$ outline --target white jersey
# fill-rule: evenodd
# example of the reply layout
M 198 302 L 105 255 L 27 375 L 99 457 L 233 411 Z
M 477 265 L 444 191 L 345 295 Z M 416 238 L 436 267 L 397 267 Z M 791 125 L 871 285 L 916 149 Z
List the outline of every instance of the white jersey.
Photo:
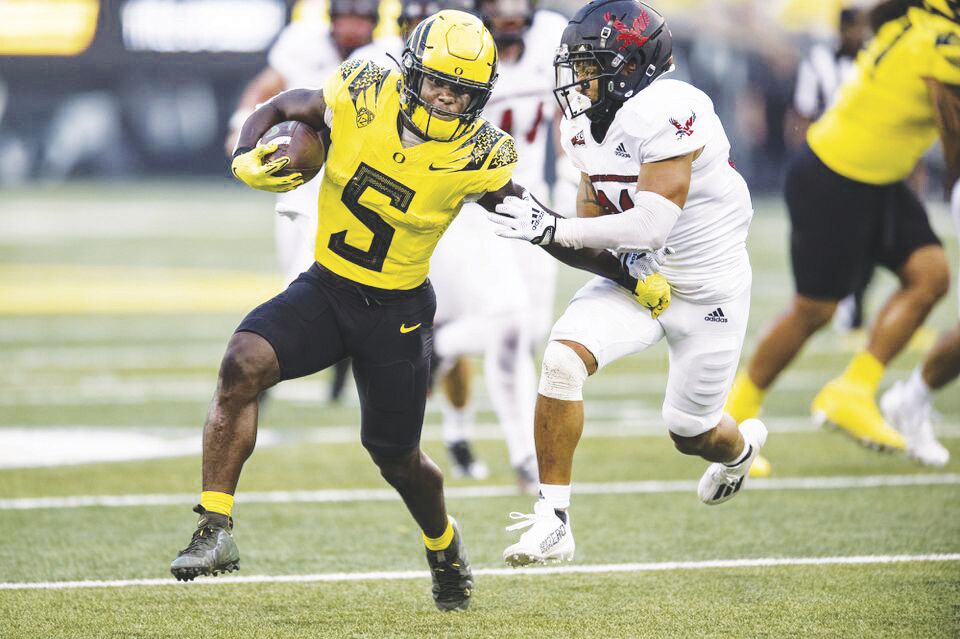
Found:
M 490 99 L 483 111 L 483 117 L 514 137 L 519 159 L 513 175 L 514 182 L 528 188 L 539 198 L 547 197 L 544 176 L 547 154 L 548 132 L 553 123 L 557 105 L 553 96 L 554 82 L 553 58 L 561 34 L 567 25 L 567 19 L 553 11 L 539 10 L 534 13 L 532 24 L 524 34 L 524 52 L 518 60 L 510 62 L 501 59 L 498 68 L 499 76 Z
M 283 76 L 286 89 L 299 88 L 321 88 L 330 75 L 336 70 L 343 60 L 333 42 L 329 27 L 315 20 L 306 20 L 292 23 L 283 29 L 268 53 L 268 65 Z
M 747 185 L 729 159 L 730 144 L 709 97 L 698 89 L 682 81 L 660 78 L 631 98 L 619 109 L 602 143 L 593 139 L 588 118 L 583 115 L 561 123 L 561 140 L 568 157 L 579 170 L 589 176 L 601 202 L 610 213 L 618 213 L 632 207 L 641 164 L 681 156 L 703 148 L 702 154 L 693 161 L 689 193 L 681 214 L 665 242 L 677 252 L 668 258 L 661 271 L 672 287 L 674 294 L 699 303 L 708 303 L 735 297 L 751 285 L 751 271 L 745 242 L 753 211 Z

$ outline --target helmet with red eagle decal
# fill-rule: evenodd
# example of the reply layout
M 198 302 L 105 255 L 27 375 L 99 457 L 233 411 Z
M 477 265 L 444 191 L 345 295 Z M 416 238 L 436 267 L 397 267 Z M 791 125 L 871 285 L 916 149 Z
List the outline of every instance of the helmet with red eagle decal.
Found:
M 637 0 L 594 0 L 579 10 L 564 31 L 554 59 L 556 78 L 555 97 L 569 119 L 585 113 L 591 121 L 607 121 L 626 100 L 647 86 L 658 77 L 672 68 L 672 37 L 663 17 L 649 6 Z

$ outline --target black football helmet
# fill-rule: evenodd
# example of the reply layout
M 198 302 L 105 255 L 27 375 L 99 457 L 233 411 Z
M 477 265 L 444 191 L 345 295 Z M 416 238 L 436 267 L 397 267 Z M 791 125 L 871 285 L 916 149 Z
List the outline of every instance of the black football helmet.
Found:
M 672 68 L 672 36 L 662 15 L 639 0 L 594 0 L 579 10 L 564 31 L 554 59 L 556 78 L 555 96 L 566 117 L 572 118 L 585 113 L 591 121 L 604 121 L 613 116 L 622 103 L 650 84 L 655 79 Z

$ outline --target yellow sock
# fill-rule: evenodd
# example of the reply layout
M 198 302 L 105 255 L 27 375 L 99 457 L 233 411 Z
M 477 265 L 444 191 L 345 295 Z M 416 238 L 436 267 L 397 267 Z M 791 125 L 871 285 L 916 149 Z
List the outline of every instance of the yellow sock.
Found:
M 885 370 L 885 365 L 869 352 L 865 350 L 855 355 L 841 377 L 849 381 L 858 385 L 865 386 L 875 393 L 881 379 Z
M 443 550 L 449 547 L 452 542 L 454 534 L 454 530 L 449 515 L 448 518 L 448 522 L 445 530 L 441 536 L 437 538 L 430 538 L 425 533 L 421 532 L 425 544 L 428 550 L 435 551 Z
M 205 510 L 216 513 L 222 514 L 227 516 L 231 516 L 232 509 L 234 502 L 234 496 L 226 493 L 211 491 L 203 491 L 201 494 L 201 505 Z
M 759 413 L 765 392 L 755 385 L 745 370 L 736 376 L 725 406 L 726 412 L 730 414 L 738 424 L 747 419 L 756 417 Z

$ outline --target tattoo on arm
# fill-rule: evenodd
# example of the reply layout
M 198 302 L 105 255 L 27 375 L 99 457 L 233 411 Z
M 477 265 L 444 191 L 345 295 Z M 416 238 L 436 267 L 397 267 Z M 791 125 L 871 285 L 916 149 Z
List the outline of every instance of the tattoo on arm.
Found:
M 601 203 L 589 177 L 582 173 L 577 198 L 576 211 L 577 217 L 597 217 L 606 213 Z

